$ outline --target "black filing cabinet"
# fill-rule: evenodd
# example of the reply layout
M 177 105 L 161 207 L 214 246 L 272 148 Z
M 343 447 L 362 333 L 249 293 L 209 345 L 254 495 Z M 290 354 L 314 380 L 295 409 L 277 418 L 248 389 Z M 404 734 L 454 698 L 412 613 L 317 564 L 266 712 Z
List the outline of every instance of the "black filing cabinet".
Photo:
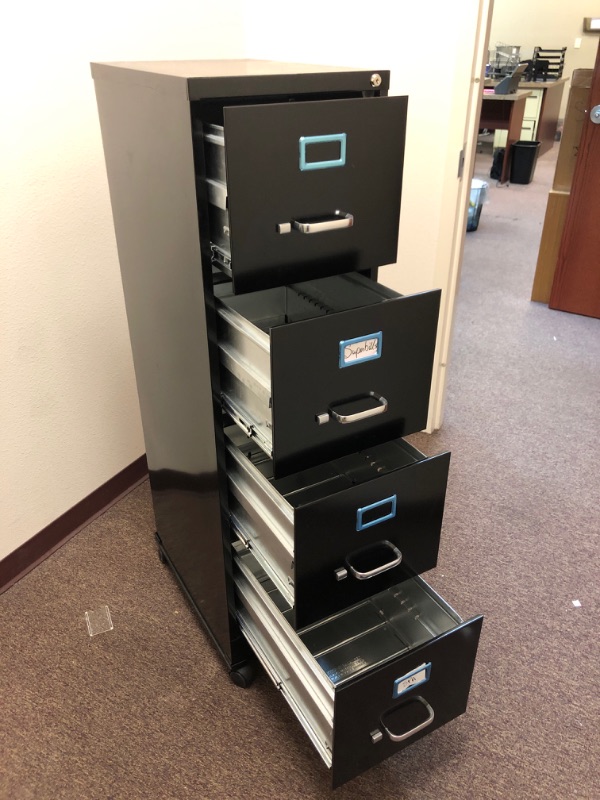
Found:
M 440 301 L 439 290 L 401 296 L 377 282 L 378 267 L 396 260 L 408 98 L 388 96 L 389 73 L 258 61 L 201 61 L 92 64 L 147 454 L 160 558 L 169 565 L 237 685 L 248 686 L 258 660 L 275 683 L 331 772 L 333 786 L 340 785 L 466 711 L 482 618 L 463 620 L 420 576 L 437 564 L 450 454 L 426 457 L 403 439 L 426 426 Z

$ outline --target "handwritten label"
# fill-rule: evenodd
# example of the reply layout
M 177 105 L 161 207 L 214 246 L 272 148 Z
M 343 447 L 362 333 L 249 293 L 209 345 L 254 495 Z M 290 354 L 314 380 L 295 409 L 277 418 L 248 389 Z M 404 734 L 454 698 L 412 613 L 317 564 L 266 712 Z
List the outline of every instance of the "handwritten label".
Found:
M 396 698 L 417 686 L 429 680 L 431 668 L 431 662 L 418 667 L 414 670 L 406 675 L 397 679 L 394 683 L 394 688 L 393 697 Z
M 360 337 L 348 340 L 344 340 L 340 342 L 340 368 L 351 366 L 355 364 L 379 358 L 381 356 L 382 340 L 382 332 L 378 332 L 364 337 Z

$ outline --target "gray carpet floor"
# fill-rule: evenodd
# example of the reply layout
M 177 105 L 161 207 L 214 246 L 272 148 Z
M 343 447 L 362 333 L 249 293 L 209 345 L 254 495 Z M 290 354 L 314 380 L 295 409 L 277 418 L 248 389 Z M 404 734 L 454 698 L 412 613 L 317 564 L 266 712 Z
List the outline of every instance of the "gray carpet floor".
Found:
M 491 188 L 478 229 L 467 237 L 452 352 L 445 423 L 439 434 L 411 437 L 428 454 L 447 448 L 453 453 L 439 565 L 426 579 L 466 617 L 482 611 L 485 620 L 468 713 L 335 792 L 337 799 L 494 800 L 600 798 L 600 676 L 598 558 L 600 448 L 598 430 L 600 386 L 600 321 L 553 311 L 529 300 L 547 193 L 554 170 L 556 150 L 539 160 L 532 185 Z M 263 673 L 248 691 L 234 687 L 167 569 L 156 558 L 148 483 L 144 483 L 0 597 L 1 625 L 0 678 L 0 797 L 4 800 L 80 800 L 142 798 L 327 798 L 330 794 L 328 773 L 290 711 Z M 115 629 L 90 639 L 83 614 L 106 603 L 111 610 Z M 492 159 L 479 155 L 475 175 L 486 177 Z

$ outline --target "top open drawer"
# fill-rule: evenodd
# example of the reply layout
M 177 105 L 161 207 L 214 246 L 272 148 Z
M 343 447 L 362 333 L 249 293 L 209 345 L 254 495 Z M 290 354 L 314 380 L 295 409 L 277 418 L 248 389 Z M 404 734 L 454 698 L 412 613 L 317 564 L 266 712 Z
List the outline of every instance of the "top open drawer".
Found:
M 407 105 L 407 97 L 382 97 L 311 101 L 227 107 L 223 109 L 224 126 L 204 125 L 204 145 L 211 234 L 216 263 L 232 275 L 235 294 L 302 280 L 367 269 L 396 261 Z

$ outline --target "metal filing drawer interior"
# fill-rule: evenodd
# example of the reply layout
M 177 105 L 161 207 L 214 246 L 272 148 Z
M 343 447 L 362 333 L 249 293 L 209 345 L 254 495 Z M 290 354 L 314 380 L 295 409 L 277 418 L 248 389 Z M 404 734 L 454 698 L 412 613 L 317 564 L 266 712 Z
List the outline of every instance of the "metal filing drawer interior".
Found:
M 404 436 L 421 429 L 426 425 L 440 296 L 438 291 L 403 296 L 358 274 L 347 274 L 235 296 L 229 283 L 216 286 L 219 348 L 222 369 L 221 386 L 225 407 L 248 435 L 273 459 L 275 475 L 287 474 L 358 449 L 365 443 L 372 444 Z
M 213 254 L 213 262 L 231 277 L 230 223 L 229 218 L 226 176 L 224 134 L 223 127 L 205 123 L 204 134 L 204 143 L 206 158 L 206 185 L 209 204 L 209 211 L 210 231 Z
M 238 616 L 241 628 L 264 667 L 291 707 L 326 764 L 333 769 L 334 786 L 343 782 L 424 734 L 465 711 L 481 622 L 480 616 L 466 622 L 420 578 L 414 578 L 303 630 L 296 634 L 286 621 L 290 608 L 253 556 L 236 545 L 236 593 L 239 601 Z M 445 662 L 453 656 L 460 660 L 462 678 L 459 686 Z M 370 714 L 366 720 L 360 717 L 360 703 L 363 696 L 370 696 Z M 348 724 L 354 732 L 347 738 Z
M 314 319 L 336 313 L 384 302 L 399 295 L 361 276 L 350 274 L 342 276 L 275 288 L 238 296 L 233 294 L 228 283 L 215 287 L 215 293 L 218 298 L 219 332 L 219 345 L 221 361 L 226 370 L 223 380 L 223 390 L 227 405 L 253 434 L 260 445 L 270 457 L 273 453 L 273 440 L 271 364 L 271 330 L 276 327 Z
M 271 460 L 234 425 L 225 429 L 230 512 L 233 531 L 251 550 L 292 609 L 289 620 L 295 628 L 302 627 L 361 600 L 394 584 L 435 567 L 437 562 L 450 454 L 445 452 L 428 458 L 403 440 L 395 440 L 280 479 L 274 479 Z

